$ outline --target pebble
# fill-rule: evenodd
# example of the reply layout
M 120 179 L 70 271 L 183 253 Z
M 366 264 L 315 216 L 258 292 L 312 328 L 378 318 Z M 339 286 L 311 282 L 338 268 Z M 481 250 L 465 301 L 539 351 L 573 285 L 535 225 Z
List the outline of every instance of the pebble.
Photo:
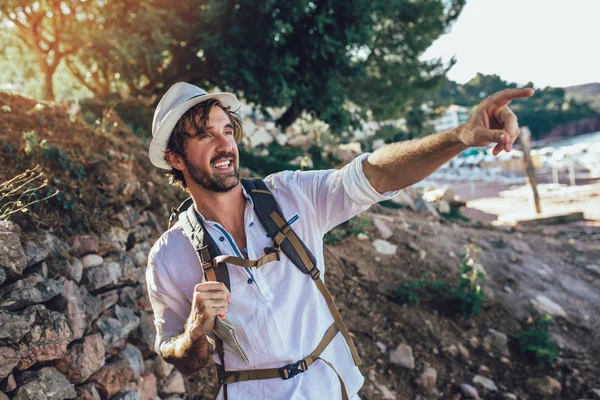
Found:
M 400 344 L 397 348 L 390 353 L 390 362 L 401 366 L 405 368 L 412 369 L 415 367 L 414 358 L 413 354 L 412 347 L 406 344 Z

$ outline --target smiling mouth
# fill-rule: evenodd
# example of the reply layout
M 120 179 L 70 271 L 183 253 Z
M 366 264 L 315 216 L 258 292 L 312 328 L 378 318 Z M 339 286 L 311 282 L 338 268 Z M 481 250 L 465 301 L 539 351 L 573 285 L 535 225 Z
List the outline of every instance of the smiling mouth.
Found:
M 233 164 L 231 160 L 223 160 L 213 164 L 213 167 L 218 170 L 226 170 L 230 168 Z

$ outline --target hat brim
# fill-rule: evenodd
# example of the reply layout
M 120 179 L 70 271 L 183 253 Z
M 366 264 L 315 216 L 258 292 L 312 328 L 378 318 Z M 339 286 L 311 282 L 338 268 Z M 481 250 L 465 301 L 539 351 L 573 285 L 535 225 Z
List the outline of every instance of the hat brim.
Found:
M 149 151 L 149 158 L 153 165 L 164 170 L 171 170 L 171 165 L 165 159 L 165 153 L 170 136 L 180 118 L 192 107 L 202 102 L 212 99 L 217 99 L 225 106 L 229 107 L 233 111 L 238 111 L 240 108 L 240 104 L 236 96 L 231 93 L 222 92 L 204 95 L 192 98 L 174 109 L 169 111 L 158 128 L 150 144 Z

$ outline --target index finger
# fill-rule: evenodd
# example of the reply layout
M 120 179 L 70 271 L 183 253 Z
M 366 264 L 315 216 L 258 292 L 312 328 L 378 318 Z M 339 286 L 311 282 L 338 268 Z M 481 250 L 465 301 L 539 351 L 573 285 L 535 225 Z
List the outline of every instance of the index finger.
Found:
M 490 99 L 491 102 L 498 107 L 503 107 L 509 104 L 513 100 L 520 98 L 526 98 L 531 96 L 534 94 L 534 90 L 530 88 L 521 88 L 517 89 L 506 89 L 496 93 L 491 96 Z

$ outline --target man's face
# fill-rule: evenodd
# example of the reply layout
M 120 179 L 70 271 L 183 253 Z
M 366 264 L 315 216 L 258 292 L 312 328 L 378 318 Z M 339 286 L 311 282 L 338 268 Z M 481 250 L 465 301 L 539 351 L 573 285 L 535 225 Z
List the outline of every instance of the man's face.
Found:
M 188 132 L 195 136 L 187 140 L 185 156 L 182 158 L 185 166 L 184 175 L 189 187 L 190 180 L 207 190 L 215 192 L 228 192 L 239 184 L 239 155 L 237 146 L 234 136 L 234 127 L 226 113 L 219 106 L 214 106 L 210 111 L 206 132 L 197 133 L 191 125 Z

